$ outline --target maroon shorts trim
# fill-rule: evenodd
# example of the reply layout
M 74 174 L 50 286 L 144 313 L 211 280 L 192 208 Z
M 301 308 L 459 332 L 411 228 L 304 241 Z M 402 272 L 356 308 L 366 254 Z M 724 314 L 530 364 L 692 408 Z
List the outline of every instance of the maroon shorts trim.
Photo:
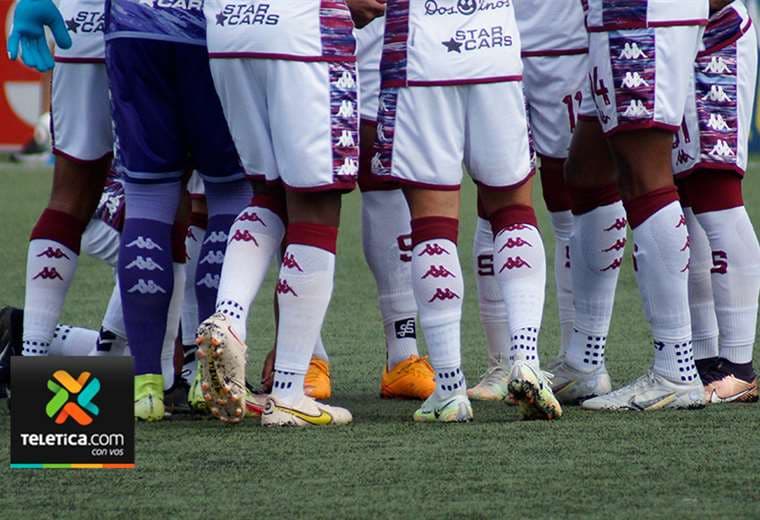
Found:
M 79 164 L 87 165 L 102 161 L 113 156 L 113 152 L 111 150 L 100 157 L 94 159 L 84 159 L 76 157 L 66 153 L 59 149 L 52 147 L 52 153 L 57 156 L 64 158 L 72 162 Z
M 598 116 L 595 114 L 578 114 L 577 117 L 579 120 L 592 121 L 598 121 Z
M 665 130 L 674 134 L 678 132 L 681 126 L 676 125 L 671 125 L 653 120 L 645 120 L 647 121 L 633 122 L 625 122 L 621 123 L 609 130 L 604 132 L 605 136 L 609 137 L 622 132 L 626 132 L 649 129 L 658 129 Z
M 457 191 L 461 189 L 461 184 L 453 185 L 445 185 L 426 183 L 400 178 L 392 175 L 384 176 L 386 175 L 380 176 L 374 175 L 374 177 L 388 178 L 390 182 L 396 183 L 402 187 L 425 189 L 435 191 Z
M 710 55 L 724 48 L 733 44 L 738 41 L 741 37 L 745 35 L 752 25 L 752 21 L 750 18 L 745 25 L 739 32 L 731 38 L 705 50 L 698 53 L 697 56 L 698 58 Z
M 268 185 L 279 185 L 284 188 L 285 191 L 297 193 L 316 192 L 322 192 L 335 191 L 343 193 L 348 193 L 352 191 L 356 188 L 357 180 L 355 177 L 350 180 L 340 180 L 329 184 L 310 187 L 297 187 L 289 185 L 280 179 L 269 181 L 271 180 L 266 181 Z
M 71 57 L 55 56 L 53 60 L 57 63 L 63 63 L 86 64 L 105 64 L 105 58 L 98 58 L 90 57 L 92 58 L 76 57 Z
M 589 27 L 587 29 L 589 33 L 609 32 L 613 31 L 642 29 L 683 26 L 705 26 L 709 23 L 707 19 L 693 19 L 691 20 L 658 21 L 645 23 L 637 22 L 630 22 Z
M 703 161 L 696 164 L 687 170 L 675 174 L 675 178 L 679 180 L 687 178 L 697 171 L 702 170 L 722 171 L 736 174 L 742 178 L 745 176 L 745 170 L 734 164 L 717 163 L 711 162 Z
M 488 185 L 482 182 L 473 179 L 473 182 L 480 187 L 482 187 L 491 191 L 504 192 L 513 191 L 519 188 L 528 182 L 534 176 L 536 172 L 534 167 L 522 180 L 510 185 L 500 186 L 496 186 Z
M 209 59 L 239 59 L 243 58 L 252 59 L 261 59 L 280 60 L 310 62 L 356 62 L 356 56 L 303 56 L 290 54 L 270 53 L 248 52 L 239 51 L 241 52 L 209 52 Z

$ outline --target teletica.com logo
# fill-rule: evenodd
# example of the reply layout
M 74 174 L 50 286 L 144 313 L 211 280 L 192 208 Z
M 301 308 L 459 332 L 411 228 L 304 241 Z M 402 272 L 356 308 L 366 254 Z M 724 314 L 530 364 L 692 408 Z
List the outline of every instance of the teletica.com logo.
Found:
M 63 424 L 70 418 L 83 427 L 93 423 L 93 416 L 99 415 L 99 407 L 92 401 L 101 389 L 99 380 L 86 371 L 82 372 L 76 379 L 64 370 L 58 370 L 53 373 L 52 378 L 47 383 L 48 389 L 55 394 L 46 405 L 46 413 L 49 418 L 55 417 L 55 424 Z

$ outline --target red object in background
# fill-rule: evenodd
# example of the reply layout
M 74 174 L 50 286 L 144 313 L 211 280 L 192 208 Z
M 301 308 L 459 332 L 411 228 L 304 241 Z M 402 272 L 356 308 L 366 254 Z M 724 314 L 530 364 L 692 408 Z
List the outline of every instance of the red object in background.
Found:
M 1 47 L 0 65 L 0 149 L 19 149 L 33 134 L 34 128 L 20 117 L 12 108 L 7 97 L 8 83 L 13 82 L 27 82 L 39 85 L 41 74 L 34 70 L 24 66 L 20 60 L 14 62 L 9 60 L 7 52 L 7 32 L 11 24 L 10 16 L 14 2 L 7 0 L 0 0 L 0 20 L 3 30 L 1 34 L 3 35 Z

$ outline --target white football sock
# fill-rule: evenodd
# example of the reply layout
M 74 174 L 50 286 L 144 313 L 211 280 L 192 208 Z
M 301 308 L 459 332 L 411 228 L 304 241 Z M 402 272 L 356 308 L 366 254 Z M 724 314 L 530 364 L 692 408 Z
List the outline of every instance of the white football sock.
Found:
M 575 318 L 575 312 L 571 271 L 570 248 L 570 242 L 573 232 L 574 218 L 571 210 L 566 211 L 550 212 L 550 216 L 554 233 L 555 243 L 554 265 L 555 281 L 561 338 L 560 339 L 560 356 L 564 355 L 569 344 Z
M 321 359 L 329 363 L 329 358 L 324 346 L 324 344 L 321 335 L 320 335 L 315 345 L 313 352 L 313 356 Z
M 694 358 L 698 360 L 718 357 L 718 340 L 719 332 L 711 282 L 712 254 L 707 236 L 690 207 L 683 208 L 689 234 L 690 250 L 690 259 L 688 277 L 688 290 Z
M 187 253 L 186 270 L 186 280 L 184 290 L 184 295 L 181 318 L 182 336 L 182 341 L 183 345 L 194 345 L 199 322 L 198 317 L 198 304 L 195 289 L 196 272 L 203 238 L 205 234 L 205 229 L 198 226 L 189 225 L 187 235 L 185 241 L 185 245 Z
M 174 280 L 173 289 L 169 306 L 167 317 L 166 329 L 161 352 L 161 367 L 164 383 L 164 390 L 171 388 L 174 382 L 175 374 L 174 360 L 176 341 L 179 331 L 179 327 L 182 308 L 182 299 L 184 294 L 186 277 L 185 264 L 183 263 L 173 262 L 173 268 Z
M 419 355 L 416 338 L 416 323 L 417 307 L 412 288 L 411 273 L 411 237 L 410 216 L 408 206 L 401 190 L 362 192 L 362 240 L 364 255 L 377 284 L 379 306 L 382 318 L 386 343 L 388 368 L 392 369 L 400 362 L 414 355 Z
M 58 242 L 46 239 L 32 239 L 29 244 L 27 256 L 23 335 L 23 356 L 47 355 L 49 346 L 63 306 L 66 294 L 76 271 L 78 256 L 75 252 Z
M 250 306 L 260 288 L 273 257 L 279 251 L 285 232 L 285 226 L 280 216 L 272 210 L 263 207 L 249 206 L 237 217 L 231 228 L 221 276 L 216 308 L 217 312 L 224 312 L 232 322 L 233 327 L 244 343 L 246 339 L 246 324 Z
M 306 373 L 313 351 L 318 339 L 333 290 L 335 265 L 335 245 L 338 229 L 320 225 L 297 223 L 288 226 L 289 244 L 284 254 L 277 285 L 279 312 L 275 369 L 275 385 L 272 390 L 272 397 L 290 402 L 303 395 L 303 377 Z M 314 245 L 324 236 L 325 248 L 299 243 L 305 240 Z
M 534 368 L 539 369 L 539 357 L 537 347 L 538 332 L 541 325 L 546 283 L 546 263 L 545 252 L 541 236 L 535 225 L 535 214 L 532 208 L 525 206 L 508 206 L 494 213 L 491 217 L 492 228 L 495 232 L 494 243 L 494 268 L 506 307 L 510 333 L 510 363 L 520 360 L 525 361 Z
M 486 336 L 488 351 L 488 368 L 501 364 L 506 364 L 509 356 L 509 349 L 510 345 L 506 306 L 504 304 L 501 288 L 496 278 L 494 269 L 493 240 L 490 222 L 482 218 L 478 218 L 473 243 L 473 256 L 480 315 L 480 320 Z
M 679 383 L 689 383 L 698 378 L 691 345 L 691 328 L 688 297 L 688 271 L 689 257 L 687 225 L 679 202 L 674 200 L 661 206 L 638 224 L 634 224 L 631 206 L 627 206 L 629 217 L 633 225 L 634 257 L 636 276 L 646 317 L 650 324 L 654 342 L 654 371 L 669 380 Z M 657 196 L 657 191 L 635 200 L 634 204 L 648 205 L 647 200 Z
M 68 325 L 60 324 L 55 327 L 52 340 L 49 347 L 48 356 L 88 356 L 92 350 L 96 347 L 99 335 L 98 331 Z
M 705 231 L 711 246 L 714 266 L 712 270 L 711 280 L 720 335 L 720 356 L 736 364 L 748 363 L 752 361 L 757 322 L 758 302 L 758 294 L 760 290 L 760 248 L 756 234 L 745 208 L 741 206 L 728 209 L 695 214 Z
M 444 374 L 461 372 L 461 344 L 460 327 L 464 289 L 464 284 L 455 240 L 458 230 L 458 220 L 450 218 L 430 217 L 412 220 L 412 234 L 414 245 L 412 253 L 412 283 L 419 313 L 419 319 L 426 341 L 431 365 L 436 373 L 437 392 L 440 397 L 461 392 L 461 387 Z
M 606 343 L 613 311 L 615 293 L 626 244 L 626 217 L 622 203 L 618 201 L 575 216 L 575 226 L 571 244 L 573 291 L 575 303 L 576 317 L 570 344 L 567 350 L 565 359 L 570 366 L 581 371 L 590 372 L 604 364 Z
M 105 262 L 112 267 L 116 268 L 118 257 L 121 236 L 120 232 L 115 229 L 105 222 L 98 219 L 91 219 L 82 236 L 81 243 L 81 251 L 101 260 Z

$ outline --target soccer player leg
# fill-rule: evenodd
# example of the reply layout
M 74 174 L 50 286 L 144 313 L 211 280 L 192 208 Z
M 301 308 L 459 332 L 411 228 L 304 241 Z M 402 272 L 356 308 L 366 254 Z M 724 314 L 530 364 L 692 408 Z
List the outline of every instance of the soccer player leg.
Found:
M 507 310 L 503 300 L 500 286 L 496 278 L 494 266 L 493 236 L 490 223 L 480 201 L 478 201 L 478 215 L 473 244 L 473 257 L 479 308 L 480 321 L 485 333 L 488 352 L 488 365 L 485 373 L 477 385 L 468 389 L 468 396 L 474 400 L 502 400 L 508 397 L 508 386 L 509 329 L 507 319 Z
M 119 138 L 118 156 L 124 168 L 126 204 L 127 211 L 123 229 L 118 269 L 125 325 L 131 352 L 135 361 L 135 413 L 137 418 L 150 421 L 162 419 L 164 414 L 161 354 L 174 284 L 172 265 L 172 228 L 180 201 L 183 175 L 188 148 L 183 140 L 184 130 L 179 126 L 181 106 L 175 93 L 182 88 L 165 74 L 165 69 L 173 60 L 175 43 L 133 39 L 114 39 L 106 44 L 106 62 L 110 78 L 115 133 Z
M 198 318 L 198 305 L 195 288 L 196 272 L 199 260 L 200 250 L 205 235 L 207 220 L 207 211 L 203 189 L 203 182 L 198 173 L 194 172 L 189 181 L 187 190 L 190 195 L 190 201 L 191 209 L 189 225 L 185 239 L 186 259 L 186 275 L 181 320 L 181 330 L 184 360 L 183 361 L 182 376 L 188 384 L 194 385 L 197 365 L 196 355 L 197 347 L 195 343 L 196 333 L 200 322 Z
M 574 230 L 570 246 L 571 269 L 576 315 L 570 342 L 560 365 L 552 369 L 555 394 L 561 402 L 574 402 L 610 392 L 611 384 L 605 362 L 606 341 L 611 321 L 615 293 L 626 242 L 626 219 L 616 182 L 614 164 L 596 116 L 580 115 L 573 135 L 569 157 L 565 166 L 565 173 L 571 193 L 574 218 Z
M 434 391 L 433 372 L 426 359 L 419 356 L 416 337 L 416 322 L 417 308 L 411 281 L 411 232 L 409 207 L 398 184 L 379 182 L 371 173 L 371 157 L 376 134 L 376 124 L 362 120 L 361 124 L 359 185 L 362 191 L 362 241 L 365 258 L 377 284 L 379 307 L 383 323 L 387 355 L 387 361 L 383 371 L 380 393 L 382 398 L 406 398 L 425 399 Z
M 358 116 L 355 64 L 348 62 L 310 62 L 275 60 L 256 60 L 270 80 L 267 92 L 269 113 L 267 118 L 277 170 L 286 192 L 288 219 L 287 240 L 276 288 L 279 314 L 273 389 L 262 416 L 263 426 L 315 426 L 350 423 L 352 418 L 348 410 L 322 404 L 304 394 L 304 381 L 332 294 L 341 194 L 354 188 L 358 171 Z M 302 104 L 295 108 L 292 103 L 293 88 L 297 88 Z M 293 77 L 299 78 L 298 87 L 291 86 Z
M 88 63 L 57 63 L 53 76 L 53 107 L 52 116 L 53 152 L 57 155 L 51 198 L 32 231 L 27 257 L 23 351 L 23 355 L 46 355 L 68 288 L 76 270 L 82 234 L 98 203 L 110 162 L 112 142 L 107 78 L 102 64 Z
M 700 42 L 701 30 L 699 26 L 677 26 L 672 27 L 591 33 L 590 44 L 595 101 L 617 163 L 621 190 L 629 224 L 633 232 L 635 271 L 645 313 L 653 335 L 654 367 L 644 376 L 614 392 L 585 401 L 582 406 L 592 409 L 651 410 L 665 408 L 696 408 L 704 406 L 704 398 L 693 356 L 688 297 L 688 271 L 689 255 L 687 226 L 672 178 L 671 156 L 674 134 L 682 121 L 688 95 L 693 86 L 692 64 Z
M 540 369 L 537 342 L 542 317 L 545 294 L 546 262 L 544 249 L 531 199 L 533 167 L 530 155 L 526 112 L 521 81 L 468 86 L 465 153 L 465 164 L 478 185 L 478 192 L 492 229 L 494 258 L 493 265 L 506 309 L 510 343 L 509 358 L 511 368 L 509 391 L 513 400 L 518 403 L 523 417 L 552 419 L 561 416 L 561 408 L 552 393 L 547 378 Z M 500 123 L 506 118 L 514 122 L 512 131 L 504 131 Z M 501 110 L 494 110 L 493 99 L 499 99 Z
M 461 367 L 461 341 L 460 326 L 464 285 L 457 251 L 459 199 L 465 136 L 465 91 L 459 87 L 436 86 L 384 89 L 381 94 L 381 107 L 378 123 L 378 133 L 373 160 L 373 174 L 402 182 L 410 210 L 412 238 L 411 269 L 412 285 L 436 383 L 435 390 L 414 415 L 415 421 L 462 422 L 472 420 L 472 411 L 466 392 L 466 383 Z

